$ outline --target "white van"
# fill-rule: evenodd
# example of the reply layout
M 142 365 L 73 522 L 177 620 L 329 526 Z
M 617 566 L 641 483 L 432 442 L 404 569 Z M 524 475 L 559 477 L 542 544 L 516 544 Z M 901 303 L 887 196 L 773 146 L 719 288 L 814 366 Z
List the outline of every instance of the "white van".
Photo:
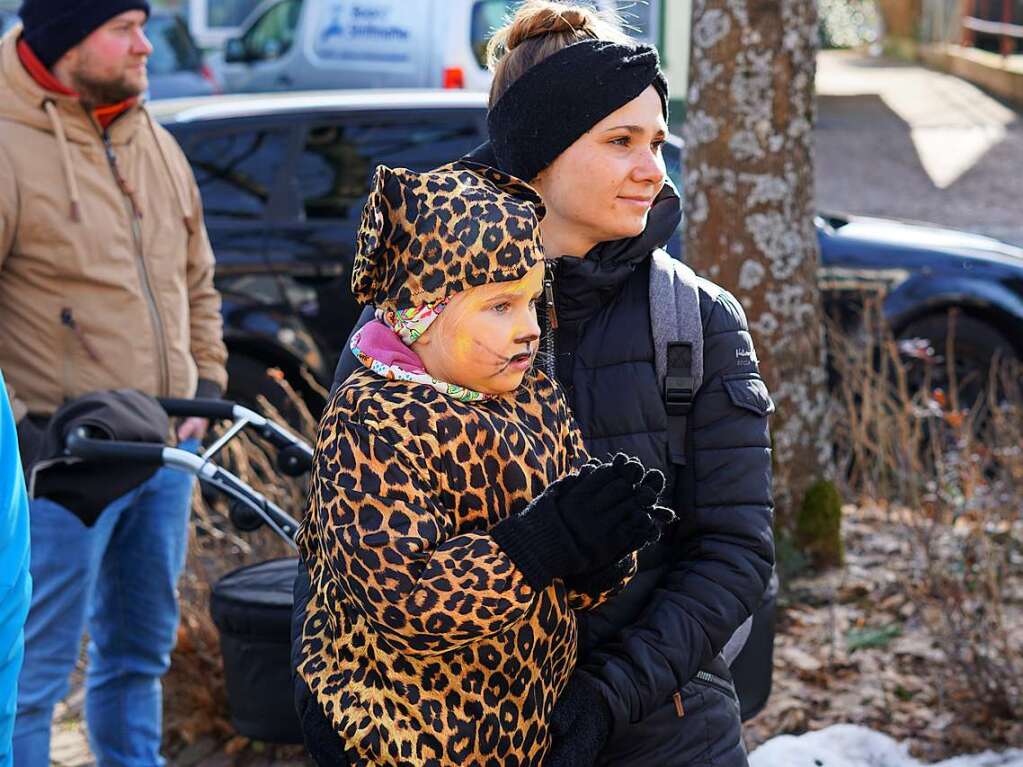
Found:
M 491 78 L 485 66 L 485 45 L 491 34 L 517 5 L 517 0 L 264 0 L 244 22 L 240 35 L 227 41 L 220 75 L 227 92 L 243 92 L 348 88 L 441 88 L 488 89 Z M 616 0 L 589 0 L 598 7 L 617 8 Z

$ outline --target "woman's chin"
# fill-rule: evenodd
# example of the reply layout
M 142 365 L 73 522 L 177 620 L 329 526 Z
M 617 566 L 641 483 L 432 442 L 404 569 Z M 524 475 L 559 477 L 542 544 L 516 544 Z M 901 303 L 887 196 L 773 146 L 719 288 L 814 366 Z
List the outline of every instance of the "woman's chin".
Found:
M 612 241 L 635 237 L 642 233 L 646 228 L 648 221 L 648 212 L 644 212 L 640 214 L 622 215 L 612 222 L 604 222 L 604 226 L 607 231 L 603 241 Z

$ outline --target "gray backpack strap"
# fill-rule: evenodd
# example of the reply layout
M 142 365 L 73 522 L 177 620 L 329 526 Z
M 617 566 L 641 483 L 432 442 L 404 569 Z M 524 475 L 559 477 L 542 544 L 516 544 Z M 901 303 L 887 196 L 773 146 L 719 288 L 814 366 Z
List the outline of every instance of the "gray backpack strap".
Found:
M 704 345 L 702 319 L 699 305 L 698 278 L 692 270 L 662 250 L 655 250 L 652 255 L 649 286 L 651 327 L 654 346 L 656 370 L 668 416 L 668 445 L 672 468 L 686 465 L 685 447 L 687 418 L 691 410 L 693 400 L 703 381 Z M 751 615 L 735 632 L 721 652 L 729 667 L 742 650 L 751 632 L 753 619 Z M 705 282 L 705 288 L 712 288 Z
M 691 410 L 693 399 L 703 380 L 703 330 L 699 304 L 698 279 L 692 270 L 659 248 L 652 253 L 649 284 L 650 314 L 656 371 L 668 417 L 668 446 L 671 463 L 676 466 L 685 466 L 686 420 Z

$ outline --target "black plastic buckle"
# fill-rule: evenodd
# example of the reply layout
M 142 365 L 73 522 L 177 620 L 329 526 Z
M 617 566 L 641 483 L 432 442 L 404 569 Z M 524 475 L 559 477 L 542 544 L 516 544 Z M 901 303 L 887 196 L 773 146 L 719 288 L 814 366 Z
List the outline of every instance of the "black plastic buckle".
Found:
M 691 411 L 695 393 L 695 379 L 691 376 L 674 376 L 668 375 L 665 380 L 664 393 L 664 398 L 666 410 L 669 417 L 676 417 L 688 415 Z

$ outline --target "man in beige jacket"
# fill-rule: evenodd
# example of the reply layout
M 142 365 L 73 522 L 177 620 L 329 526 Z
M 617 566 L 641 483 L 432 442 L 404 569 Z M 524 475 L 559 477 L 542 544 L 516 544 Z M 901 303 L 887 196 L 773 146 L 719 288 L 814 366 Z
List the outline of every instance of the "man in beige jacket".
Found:
M 130 387 L 151 395 L 175 397 L 218 396 L 227 383 L 219 296 L 213 286 L 214 261 L 206 234 L 198 191 L 187 161 L 173 139 L 153 121 L 138 100 L 147 87 L 146 64 L 152 49 L 142 30 L 150 9 L 146 0 L 25 0 L 21 13 L 24 24 L 0 40 L 0 366 L 6 376 L 24 462 L 31 463 L 47 418 L 63 403 L 93 391 Z M 15 764 L 26 767 L 47 766 L 53 707 L 66 692 L 84 628 L 90 635 L 86 709 L 92 747 L 102 765 L 161 765 L 160 678 L 167 669 L 177 627 L 176 583 L 184 563 L 192 483 L 185 474 L 163 470 L 106 508 L 94 527 L 86 528 L 66 510 L 45 499 L 34 499 L 31 510 L 33 600 L 26 626 L 26 655 L 21 677 L 14 740 Z M 202 437 L 206 423 L 192 418 L 178 426 L 178 439 L 193 446 Z

